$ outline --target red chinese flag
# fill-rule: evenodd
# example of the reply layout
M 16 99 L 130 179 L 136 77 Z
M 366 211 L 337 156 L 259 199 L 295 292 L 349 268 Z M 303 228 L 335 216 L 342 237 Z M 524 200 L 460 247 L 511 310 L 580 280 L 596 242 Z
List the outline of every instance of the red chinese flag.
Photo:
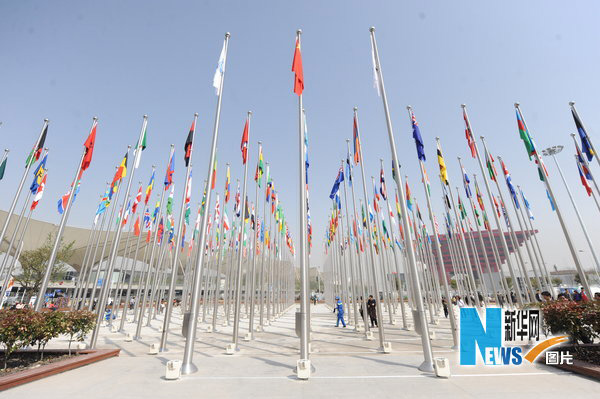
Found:
M 300 48 L 300 43 L 297 38 L 295 49 L 293 61 L 292 66 L 292 71 L 295 73 L 294 86 L 293 92 L 298 95 L 301 96 L 304 88 L 303 70 L 301 53 Z
M 248 142 L 249 131 L 248 120 L 246 120 L 241 143 L 241 148 L 243 163 L 245 165 L 247 160 L 247 156 Z
M 139 236 L 140 234 L 140 220 L 139 216 L 138 216 L 134 225 L 134 234 L 135 236 Z
M 87 169 L 90 165 L 92 160 L 93 152 L 95 143 L 96 133 L 97 122 L 95 122 L 87 139 L 84 144 L 85 150 L 85 155 L 82 162 L 81 169 L 82 171 Z

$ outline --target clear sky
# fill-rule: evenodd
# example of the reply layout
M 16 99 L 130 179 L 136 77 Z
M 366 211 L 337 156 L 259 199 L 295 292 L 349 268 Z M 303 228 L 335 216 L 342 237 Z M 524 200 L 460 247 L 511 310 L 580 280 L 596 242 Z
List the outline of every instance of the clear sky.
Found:
M 231 162 L 233 185 L 241 173 L 240 141 L 246 110 L 253 110 L 250 152 L 250 175 L 254 174 L 257 140 L 263 140 L 265 160 L 269 163 L 297 244 L 298 240 L 298 181 L 297 97 L 292 93 L 293 76 L 291 66 L 296 28 L 302 28 L 305 81 L 304 101 L 308 119 L 311 211 L 314 225 L 313 265 L 321 264 L 323 234 L 330 205 L 328 195 L 352 131 L 352 106 L 359 108 L 367 177 L 379 175 L 379 157 L 384 159 L 391 192 L 390 155 L 381 101 L 373 87 L 368 27 L 375 26 L 400 161 L 420 202 L 424 202 L 412 134 L 405 106 L 411 103 L 422 130 L 430 177 L 437 174 L 434 136 L 441 137 L 453 187 L 461 183 L 456 156 L 463 156 L 468 173 L 479 173 L 476 163 L 468 157 L 460 104 L 467 103 L 476 136 L 485 135 L 494 154 L 504 156 L 515 183 L 523 186 L 532 205 L 548 264 L 573 267 L 556 215 L 551 212 L 545 191 L 518 137 L 513 105 L 518 100 L 538 148 L 562 143 L 567 149 L 558 156 L 595 243 L 600 239 L 597 208 L 581 187 L 572 155 L 574 150 L 568 134 L 575 131 L 567 103 L 574 99 L 593 139 L 600 143 L 599 83 L 597 65 L 599 61 L 597 17 L 600 5 L 593 1 L 508 1 L 498 2 L 460 1 L 399 2 L 359 1 L 328 2 L 136 1 L 0 1 L 0 145 L 11 150 L 7 172 L 0 186 L 0 208 L 8 209 L 28 153 L 45 117 L 51 120 L 46 146 L 50 148 L 47 192 L 33 217 L 58 224 L 57 200 L 67 190 L 94 114 L 100 118 L 94 160 L 85 177 L 68 224 L 89 228 L 100 195 L 128 145 L 135 145 L 143 115 L 148 113 L 148 146 L 134 180 L 146 183 L 154 163 L 161 182 L 170 144 L 176 144 L 176 196 L 180 199 L 183 182 L 182 149 L 194 112 L 200 113 L 196 142 L 193 204 L 201 200 L 216 101 L 211 81 L 225 32 L 232 32 L 224 92 L 218 154 L 219 170 L 217 188 L 222 192 L 225 162 Z M 553 162 L 546 160 L 551 179 L 586 267 L 592 267 L 591 256 Z M 433 199 L 437 211 L 441 209 L 439 184 L 432 177 Z M 250 199 L 254 197 L 254 185 L 250 185 Z M 597 163 L 591 169 L 600 177 Z

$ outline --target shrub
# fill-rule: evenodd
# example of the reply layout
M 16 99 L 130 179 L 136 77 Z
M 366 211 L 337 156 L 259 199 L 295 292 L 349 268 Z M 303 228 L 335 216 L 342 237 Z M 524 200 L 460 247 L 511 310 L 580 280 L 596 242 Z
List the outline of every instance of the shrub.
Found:
M 90 332 L 95 327 L 96 316 L 93 312 L 82 310 L 80 311 L 73 311 L 66 313 L 66 325 L 65 332 L 69 337 L 69 354 L 71 354 L 71 346 L 74 336 L 80 342 L 84 340 L 86 334 Z
M 0 311 L 0 342 L 5 346 L 4 359 L 4 370 L 7 366 L 8 359 L 12 353 L 21 348 L 28 345 L 32 342 L 35 332 L 37 324 L 37 317 L 34 311 L 26 309 L 14 310 L 4 309 Z
M 600 301 L 595 301 L 579 302 L 558 300 L 543 303 L 540 305 L 543 313 L 544 321 L 544 328 L 547 333 L 557 334 L 562 333 L 568 334 L 574 341 L 575 345 L 580 342 L 585 343 L 592 343 L 594 338 L 600 337 Z
M 40 354 L 40 359 L 43 359 L 44 351 L 46 345 L 51 339 L 57 337 L 65 332 L 66 324 L 67 320 L 66 313 L 55 311 L 51 312 L 35 313 L 36 320 L 35 321 L 34 333 L 31 344 L 36 345 Z

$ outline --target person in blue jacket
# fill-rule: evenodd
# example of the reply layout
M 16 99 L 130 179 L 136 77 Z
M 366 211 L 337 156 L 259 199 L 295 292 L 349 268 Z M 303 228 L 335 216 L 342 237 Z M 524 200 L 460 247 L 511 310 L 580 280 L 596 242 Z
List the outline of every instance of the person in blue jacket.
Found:
M 341 320 L 341 323 L 345 329 L 346 325 L 344 319 L 344 310 L 342 300 L 341 302 L 340 297 L 336 297 L 336 307 L 335 307 L 333 312 L 335 313 L 337 310 L 337 318 L 336 327 L 339 327 L 339 324 Z

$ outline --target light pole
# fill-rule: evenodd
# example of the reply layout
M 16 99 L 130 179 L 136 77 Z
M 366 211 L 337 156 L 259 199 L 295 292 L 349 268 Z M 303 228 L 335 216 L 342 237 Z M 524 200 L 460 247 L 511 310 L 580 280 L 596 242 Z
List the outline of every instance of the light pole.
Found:
M 557 159 L 555 155 L 562 151 L 564 147 L 561 145 L 556 145 L 558 146 L 553 146 L 541 151 L 544 156 L 551 156 L 556 164 L 558 170 L 566 189 L 579 222 L 581 226 L 582 230 L 590 248 L 591 253 L 594 260 L 595 266 L 596 271 L 600 270 L 600 262 L 596 253 L 592 242 L 590 238 L 580 213 L 575 202 L 570 189 L 564 176 Z M 585 281 L 585 276 L 581 276 L 582 282 Z M 586 273 L 583 269 L 581 273 Z

